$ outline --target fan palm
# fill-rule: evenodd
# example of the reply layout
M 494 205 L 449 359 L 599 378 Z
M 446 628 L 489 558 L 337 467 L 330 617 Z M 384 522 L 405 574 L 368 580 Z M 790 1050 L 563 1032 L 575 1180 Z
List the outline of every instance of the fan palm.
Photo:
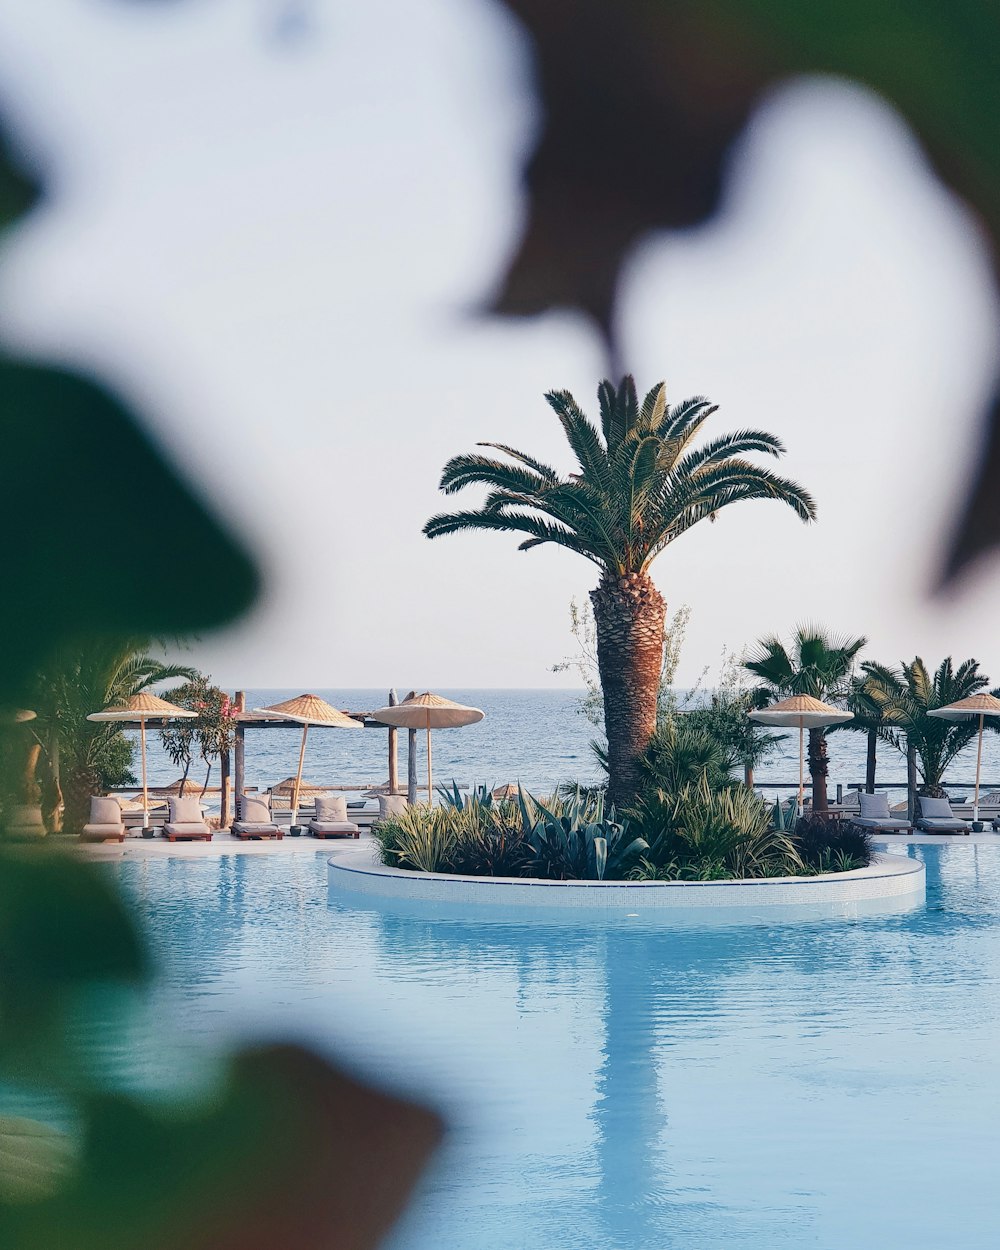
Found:
M 165 664 L 147 653 L 148 639 L 101 638 L 65 647 L 51 659 L 37 679 L 34 706 L 39 718 L 32 724 L 41 745 L 50 794 L 50 808 L 56 808 L 60 799 L 64 802 L 64 826 L 76 830 L 85 822 L 90 794 L 107 785 L 126 782 L 131 753 L 120 724 L 112 722 L 92 722 L 85 719 L 89 713 L 122 703 L 136 693 L 169 679 L 193 679 L 198 673 L 187 665 Z
M 854 719 L 832 729 L 866 733 L 867 739 L 865 788 L 867 793 L 874 793 L 877 767 L 877 751 L 879 740 L 900 749 L 900 736 L 886 717 L 885 707 L 872 694 L 871 686 L 879 674 L 892 672 L 880 665 L 865 662 L 861 665 L 862 675 L 854 677 L 850 683 L 846 696 L 846 706 L 853 714 Z
M 868 643 L 865 637 L 838 639 L 813 626 L 799 626 L 789 648 L 777 637 L 765 638 L 758 643 L 756 654 L 744 662 L 746 669 L 761 680 L 754 699 L 761 708 L 769 703 L 795 695 L 806 695 L 830 703 L 845 702 L 849 688 L 849 681 L 857 653 Z M 812 783 L 813 811 L 824 811 L 827 807 L 826 786 L 829 762 L 825 728 L 810 728 L 808 735 L 808 764 Z
M 564 476 L 528 454 L 499 443 L 480 443 L 505 458 L 476 453 L 456 456 L 445 465 L 440 486 L 449 495 L 471 484 L 490 488 L 480 508 L 432 516 L 423 529 L 428 538 L 480 529 L 526 534 L 521 551 L 551 542 L 585 557 L 600 568 L 600 582 L 592 593 L 609 762 L 609 801 L 621 809 L 635 801 L 640 778 L 637 760 L 655 728 L 658 690 L 664 645 L 665 603 L 648 574 L 652 560 L 698 521 L 714 518 L 723 507 L 748 499 L 775 499 L 792 507 L 806 522 L 816 516 L 813 501 L 799 485 L 745 459 L 748 452 L 779 456 L 784 449 L 777 437 L 758 430 L 737 431 L 692 449 L 692 443 L 717 407 L 699 396 L 669 407 L 663 382 L 652 388 L 640 405 L 632 377 L 626 376 L 618 389 L 607 379 L 599 387 L 600 429 L 587 418 L 568 391 L 546 394 L 578 462 L 579 472 Z
M 978 661 L 967 659 L 956 667 L 951 657 L 945 658 L 932 675 L 920 656 L 896 670 L 872 664 L 862 664 L 868 696 L 881 708 L 885 723 L 905 736 L 906 742 L 913 749 L 921 779 L 920 793 L 927 796 L 943 796 L 942 782 L 948 768 L 959 754 L 974 740 L 979 731 L 976 719 L 954 722 L 927 715 L 931 710 L 942 707 L 988 688 L 989 679 L 979 671 Z M 992 720 L 987 720 L 986 728 L 995 732 L 998 728 Z M 989 691 L 1000 698 L 1000 687 Z

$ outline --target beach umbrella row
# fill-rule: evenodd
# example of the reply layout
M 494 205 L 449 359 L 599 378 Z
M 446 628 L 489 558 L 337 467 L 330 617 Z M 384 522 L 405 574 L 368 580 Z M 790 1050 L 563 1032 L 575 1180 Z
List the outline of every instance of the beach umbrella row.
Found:
M 196 718 L 197 712 L 182 708 L 146 691 L 142 691 L 128 698 L 125 702 L 88 715 L 87 720 L 95 722 L 131 722 L 140 724 L 143 825 L 147 827 L 149 818 L 146 752 L 146 720 L 151 717 L 158 719 Z

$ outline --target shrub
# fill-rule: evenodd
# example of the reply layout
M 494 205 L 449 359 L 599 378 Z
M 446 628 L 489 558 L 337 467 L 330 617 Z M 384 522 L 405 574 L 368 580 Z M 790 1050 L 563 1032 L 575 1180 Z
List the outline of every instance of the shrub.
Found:
M 682 717 L 672 716 L 660 725 L 639 760 L 640 768 L 651 790 L 659 789 L 674 795 L 687 786 L 706 778 L 711 789 L 718 790 L 731 784 L 730 768 L 731 760 L 725 748 L 716 737 Z
M 390 866 L 419 871 L 434 872 L 448 871 L 458 835 L 458 825 L 453 810 L 446 807 L 413 806 L 394 818 L 378 822 L 374 828 L 375 835 L 380 845 L 383 862 Z
M 771 806 L 744 785 L 732 783 L 722 790 L 713 790 L 705 773 L 698 782 L 686 785 L 674 795 L 659 790 L 645 796 L 637 809 L 639 824 L 651 848 L 644 867 L 639 865 L 640 879 L 694 879 L 745 878 L 802 873 L 805 864 L 791 836 L 773 828 Z
M 808 868 L 817 872 L 846 871 L 867 866 L 871 863 L 872 851 L 871 838 L 865 830 L 853 824 L 815 816 L 799 819 L 794 832 L 794 840 L 803 861 Z

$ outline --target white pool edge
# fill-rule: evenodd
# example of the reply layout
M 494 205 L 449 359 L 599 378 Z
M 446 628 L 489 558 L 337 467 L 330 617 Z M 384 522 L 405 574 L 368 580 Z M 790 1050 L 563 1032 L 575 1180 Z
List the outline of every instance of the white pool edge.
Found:
M 433 903 L 549 909 L 587 909 L 603 912 L 685 912 L 745 909 L 755 915 L 778 909 L 799 908 L 808 915 L 848 915 L 854 906 L 885 903 L 887 911 L 921 903 L 925 894 L 924 863 L 904 856 L 876 853 L 869 868 L 809 877 L 790 877 L 700 882 L 629 882 L 553 881 L 519 878 L 483 878 L 404 871 L 379 864 L 375 845 L 342 851 L 328 860 L 328 883 L 332 890 L 379 898 Z

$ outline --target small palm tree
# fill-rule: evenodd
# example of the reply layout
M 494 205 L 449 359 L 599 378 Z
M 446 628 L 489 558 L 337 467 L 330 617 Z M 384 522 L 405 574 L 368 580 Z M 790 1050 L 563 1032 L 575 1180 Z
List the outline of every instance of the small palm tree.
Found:
M 521 551 L 551 542 L 585 557 L 600 569 L 600 584 L 591 592 L 608 749 L 610 802 L 622 808 L 633 804 L 641 780 L 637 762 L 655 728 L 664 642 L 665 603 L 648 573 L 654 558 L 701 519 L 713 519 L 722 508 L 747 499 L 775 499 L 791 507 L 807 522 L 816 516 L 813 501 L 799 485 L 743 458 L 754 451 L 777 457 L 785 449 L 775 436 L 754 429 L 728 434 L 694 449 L 691 445 L 716 407 L 700 396 L 669 407 L 663 382 L 652 388 L 640 405 L 632 377 L 625 377 L 618 389 L 607 379 L 599 387 L 600 429 L 590 422 L 568 391 L 546 394 L 578 462 L 579 471 L 565 476 L 530 455 L 499 443 L 478 444 L 501 453 L 505 460 L 478 453 L 456 456 L 444 467 L 440 488 L 450 495 L 471 484 L 490 488 L 480 508 L 432 516 L 423 529 L 428 538 L 475 529 L 525 533 Z
M 759 678 L 762 684 L 757 688 L 755 699 L 758 707 L 795 695 L 806 695 L 830 703 L 845 702 L 855 659 L 867 642 L 865 637 L 838 639 L 813 626 L 799 626 L 789 648 L 778 637 L 761 639 L 754 655 L 744 663 L 747 670 Z M 825 728 L 811 728 L 808 735 L 808 762 L 812 783 L 813 811 L 825 811 L 827 807 L 826 787 L 829 765 Z
M 164 664 L 146 652 L 150 640 L 101 638 L 63 648 L 37 677 L 34 707 L 39 716 L 32 724 L 42 750 L 51 810 L 64 802 L 64 828 L 77 831 L 86 820 L 90 795 L 107 785 L 126 781 L 131 754 L 119 722 L 89 722 L 86 715 L 124 702 L 127 698 L 164 680 L 195 677 L 197 672 L 188 666 Z
M 880 665 L 865 662 L 861 665 L 862 673 L 851 680 L 845 699 L 847 709 L 853 713 L 853 720 L 831 728 L 838 730 L 865 733 L 867 740 L 865 789 L 867 793 L 874 793 L 877 767 L 877 750 L 879 741 L 884 742 L 896 749 L 900 750 L 900 735 L 886 718 L 885 709 L 873 696 L 871 686 L 875 674 L 891 672 Z
M 906 745 L 913 749 L 921 779 L 920 794 L 930 797 L 945 795 L 942 784 L 946 771 L 955 759 L 975 738 L 978 732 L 978 723 L 975 718 L 955 722 L 928 715 L 931 710 L 942 707 L 988 688 L 989 679 L 980 672 L 977 660 L 967 659 L 956 668 L 951 657 L 945 658 L 932 675 L 920 656 L 896 670 L 872 664 L 862 664 L 868 695 L 882 711 L 885 723 L 905 737 Z M 992 718 L 987 718 L 986 728 L 995 731 L 999 728 Z M 1000 698 L 1000 687 L 989 692 Z

